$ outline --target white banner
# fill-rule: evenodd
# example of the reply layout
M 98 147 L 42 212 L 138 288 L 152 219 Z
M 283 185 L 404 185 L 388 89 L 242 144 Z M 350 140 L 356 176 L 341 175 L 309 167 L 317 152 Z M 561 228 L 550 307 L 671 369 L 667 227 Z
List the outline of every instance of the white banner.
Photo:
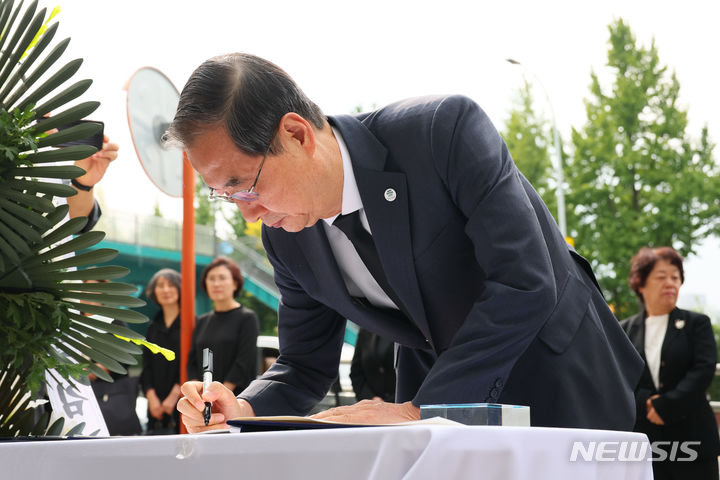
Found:
M 53 418 L 65 417 L 64 433 L 83 421 L 86 425 L 83 430 L 82 435 L 89 435 L 94 432 L 98 431 L 97 436 L 110 436 L 107 427 L 91 386 L 82 384 L 76 381 L 69 382 L 63 378 L 60 385 L 54 378 L 62 378 L 54 370 L 51 376 L 50 371 L 46 371 L 46 378 L 48 394 L 53 412 Z

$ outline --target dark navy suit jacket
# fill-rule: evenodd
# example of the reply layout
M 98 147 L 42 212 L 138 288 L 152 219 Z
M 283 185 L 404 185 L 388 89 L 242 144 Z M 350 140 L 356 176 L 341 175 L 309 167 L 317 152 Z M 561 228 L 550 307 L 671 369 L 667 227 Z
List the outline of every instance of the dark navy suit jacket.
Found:
M 410 99 L 364 115 L 329 117 L 330 124 L 339 130 L 349 150 L 359 191 L 388 280 L 410 313 L 410 320 L 349 296 L 320 222 L 295 234 L 263 227 L 263 239 L 282 296 L 279 311 L 280 355 L 276 364 L 239 396 L 248 400 L 257 414 L 306 413 L 326 393 L 337 372 L 346 318 L 399 344 L 397 360 L 397 402 L 412 400 L 415 405 L 437 403 L 498 402 L 530 405 L 533 425 L 631 429 L 634 421 L 634 391 L 643 363 L 601 297 L 588 263 L 570 249 L 537 193 L 517 170 L 501 138 L 483 111 L 469 98 L 454 96 Z M 396 192 L 392 202 L 385 197 L 388 188 Z

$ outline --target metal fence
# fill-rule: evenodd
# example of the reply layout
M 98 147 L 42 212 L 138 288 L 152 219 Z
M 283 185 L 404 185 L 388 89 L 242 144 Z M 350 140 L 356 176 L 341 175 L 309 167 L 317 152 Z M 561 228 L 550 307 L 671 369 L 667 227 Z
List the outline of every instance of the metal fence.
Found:
M 95 229 L 106 232 L 106 240 L 122 243 L 173 251 L 180 251 L 182 247 L 182 223 L 160 217 L 133 214 L 114 211 L 104 211 Z M 244 275 L 275 299 L 275 305 L 280 295 L 273 279 L 273 269 L 266 257 L 240 239 L 230 238 L 224 239 L 217 236 L 214 228 L 204 225 L 195 225 L 195 244 L 196 254 L 211 257 L 225 255 L 235 260 L 243 270 Z M 258 240 L 253 237 L 245 237 L 254 244 Z

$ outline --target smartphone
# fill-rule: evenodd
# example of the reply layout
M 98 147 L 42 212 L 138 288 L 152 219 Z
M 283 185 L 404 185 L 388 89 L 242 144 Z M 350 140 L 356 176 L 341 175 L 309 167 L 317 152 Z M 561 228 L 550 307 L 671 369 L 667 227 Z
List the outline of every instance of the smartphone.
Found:
M 57 145 L 58 146 L 62 147 L 74 145 L 90 145 L 100 150 L 102 149 L 104 136 L 104 123 L 100 121 L 88 120 L 79 120 L 57 128 L 61 131 L 74 126 L 85 123 L 92 123 L 101 125 L 101 129 L 96 133 L 89 137 Z

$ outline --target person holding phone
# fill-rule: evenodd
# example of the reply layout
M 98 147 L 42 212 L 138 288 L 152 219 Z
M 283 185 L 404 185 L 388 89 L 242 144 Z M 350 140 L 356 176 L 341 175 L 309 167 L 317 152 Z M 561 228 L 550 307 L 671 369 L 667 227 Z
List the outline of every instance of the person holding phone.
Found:
M 102 180 L 110 164 L 118 158 L 119 144 L 110 141 L 108 136 L 101 132 L 96 135 L 74 143 L 92 145 L 98 148 L 97 152 L 89 157 L 74 162 L 75 165 L 86 170 L 85 174 L 72 180 L 71 183 L 78 194 L 67 198 L 67 203 L 69 207 L 69 218 L 84 216 L 88 216 L 88 222 L 83 231 L 90 231 L 98 221 L 101 214 L 101 209 L 94 196 L 94 186 Z M 93 123 L 101 123 L 94 120 Z

